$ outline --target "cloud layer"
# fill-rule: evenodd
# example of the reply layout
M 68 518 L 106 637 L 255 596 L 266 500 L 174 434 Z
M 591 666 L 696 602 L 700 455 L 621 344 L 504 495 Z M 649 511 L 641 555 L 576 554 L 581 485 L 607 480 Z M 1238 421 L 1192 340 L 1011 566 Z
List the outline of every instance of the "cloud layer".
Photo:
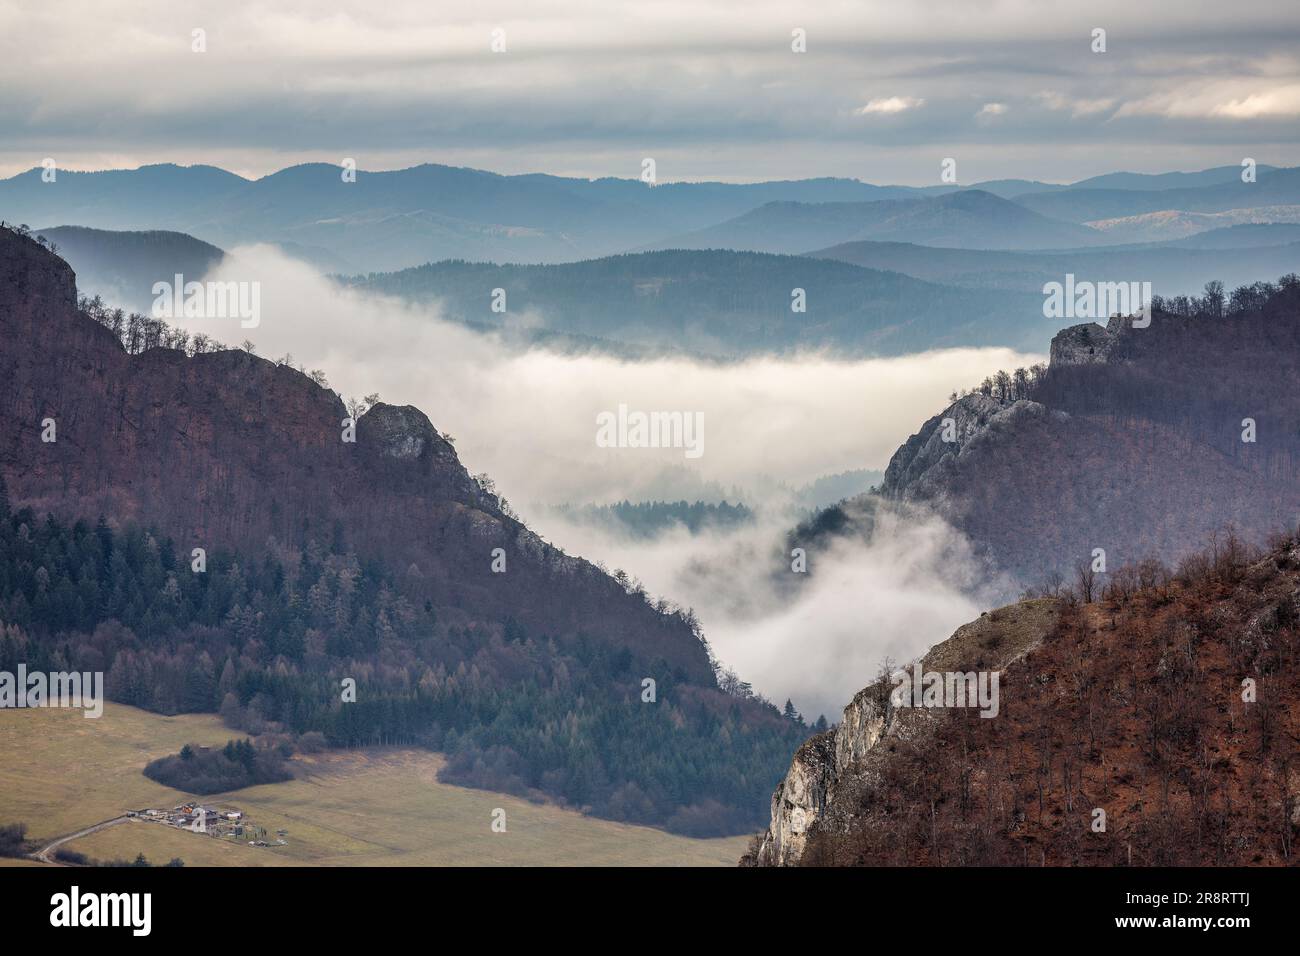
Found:
M 771 698 L 791 697 L 812 716 L 824 711 L 832 718 L 887 654 L 902 660 L 921 652 L 979 612 L 970 590 L 983 586 L 958 537 L 937 521 L 885 525 L 869 545 L 847 548 L 819 560 L 808 587 L 792 600 L 778 599 L 769 576 L 786 532 L 798 519 L 775 490 L 848 469 L 882 468 L 895 448 L 958 387 L 974 384 L 992 371 L 1042 360 L 1003 349 L 946 350 L 893 359 L 843 361 L 820 355 L 719 364 L 682 359 L 629 362 L 611 357 L 508 350 L 500 341 L 440 320 L 435 311 L 341 289 L 267 246 L 237 249 L 212 279 L 260 283 L 261 325 L 243 330 L 237 319 L 184 319 L 175 323 L 234 345 L 246 337 L 269 359 L 292 353 L 294 363 L 325 370 L 333 387 L 348 397 L 377 392 L 389 403 L 415 405 L 455 438 L 458 454 L 471 472 L 488 472 L 500 490 L 540 533 L 572 552 L 642 578 L 651 592 L 697 610 L 720 657 Z M 694 495 L 706 486 L 739 490 L 761 513 L 756 524 L 728 534 L 669 533 L 650 543 L 571 523 L 552 512 L 548 505 Z M 602 448 L 596 444 L 596 415 L 623 403 L 633 409 L 704 413 L 704 455 L 690 460 L 682 449 Z
M 1244 154 L 1286 165 L 1300 133 L 1300 9 L 1291 1 L 1143 5 L 1107 0 L 1081 8 L 1064 0 L 998 2 L 828 3 L 811 10 L 760 0 L 740 14 L 728 0 L 656 4 L 546 0 L 339 2 L 324 8 L 304 2 L 207 4 L 194 0 L 125 0 L 108 8 L 89 0 L 55 0 L 38 6 L 0 1 L 0 128 L 6 129 L 0 171 L 12 174 L 51 156 L 64 168 L 93 168 L 156 161 L 211 162 L 256 175 L 305 159 L 335 162 L 348 155 L 370 170 L 436 160 L 501 170 L 636 176 L 643 156 L 656 157 L 661 179 L 754 179 L 822 175 L 927 184 L 940 156 L 958 157 L 964 181 L 1018 175 L 1063 181 L 1113 169 L 1196 168 L 1234 163 Z M 1107 30 L 1106 53 L 1092 52 L 1092 30 Z M 805 30 L 807 53 L 792 52 L 793 31 Z M 203 30 L 204 53 L 193 52 L 195 30 Z M 990 123 L 989 103 L 1005 108 Z
M 974 385 L 995 370 L 1033 364 L 1043 358 L 1002 348 L 942 350 L 903 358 L 846 360 L 810 353 L 796 359 L 756 358 L 729 364 L 675 358 L 631 362 L 602 355 L 565 355 L 541 349 L 521 352 L 438 317 L 437 311 L 339 289 L 303 265 L 268 247 L 237 248 L 215 278 L 260 283 L 261 321 L 258 329 L 242 330 L 237 319 L 187 320 L 185 326 L 233 345 L 248 337 L 266 358 L 294 355 L 294 363 L 325 370 L 333 386 L 347 397 L 379 392 L 386 402 L 420 406 L 439 429 L 455 435 L 459 454 L 473 471 L 488 471 L 516 505 L 639 498 L 662 474 L 687 471 L 723 487 L 753 488 L 760 476 L 797 486 L 826 474 L 861 468 L 883 468 L 892 452 L 920 423 L 940 408 L 953 388 Z M 609 448 L 597 446 L 597 416 L 624 404 L 632 411 L 702 413 L 704 455 L 690 459 L 682 448 Z M 512 319 L 527 326 L 533 318 L 523 314 Z

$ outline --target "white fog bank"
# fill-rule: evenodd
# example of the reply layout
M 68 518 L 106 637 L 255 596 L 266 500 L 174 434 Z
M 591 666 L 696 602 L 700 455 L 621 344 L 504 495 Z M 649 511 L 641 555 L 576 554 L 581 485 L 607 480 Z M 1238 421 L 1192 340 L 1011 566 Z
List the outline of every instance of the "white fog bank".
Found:
M 436 311 L 342 289 L 270 247 L 239 248 L 212 279 L 260 282 L 260 323 L 244 330 L 237 319 L 180 320 L 192 332 L 203 331 L 232 346 L 248 338 L 264 358 L 292 355 L 294 364 L 325 370 L 331 387 L 350 398 L 378 392 L 384 402 L 420 407 L 439 430 L 455 436 L 458 455 L 472 473 L 488 472 L 503 495 L 539 532 L 567 550 L 638 576 L 652 593 L 695 608 L 718 657 L 778 704 L 790 696 L 809 719 L 824 711 L 831 721 L 887 655 L 902 660 L 920 653 L 982 610 L 971 594 L 973 569 L 957 536 L 940 522 L 883 523 L 870 545 L 846 546 L 821 562 L 807 588 L 789 605 L 773 603 L 763 572 L 792 519 L 771 501 L 745 500 L 761 510 L 758 522 L 736 533 L 671 533 L 635 544 L 617 534 L 564 520 L 548 511 L 548 505 L 689 496 L 706 482 L 759 497 L 776 482 L 796 486 L 838 471 L 884 467 L 896 447 L 945 405 L 951 390 L 975 385 L 990 373 L 1043 360 L 1007 349 L 948 349 L 895 358 L 846 359 L 820 354 L 712 363 L 677 357 L 644 361 L 509 348 L 497 339 L 440 319 Z M 702 418 L 701 455 L 689 458 L 683 448 L 598 447 L 597 416 L 623 406 L 632 411 L 680 412 Z

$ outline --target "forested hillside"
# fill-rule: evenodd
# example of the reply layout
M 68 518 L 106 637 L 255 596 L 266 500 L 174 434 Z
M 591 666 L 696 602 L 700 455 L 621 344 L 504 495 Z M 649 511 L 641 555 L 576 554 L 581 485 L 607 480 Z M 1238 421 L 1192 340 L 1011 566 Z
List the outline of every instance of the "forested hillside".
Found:
M 1257 283 L 1230 291 L 1210 282 L 1204 295 L 1155 299 L 1150 327 L 1134 327 L 1129 319 L 1112 318 L 1109 328 L 1089 323 L 1064 330 L 1053 340 L 1050 365 L 999 372 L 968 392 L 952 395 L 952 404 L 923 424 L 893 455 L 880 490 L 884 498 L 936 510 L 974 541 L 981 555 L 1028 586 L 1073 577 L 1081 565 L 1091 565 L 1099 548 L 1112 568 L 1154 557 L 1170 563 L 1200 547 L 1212 534 L 1230 524 L 1256 546 L 1300 512 L 1300 365 L 1300 279 L 1291 273 L 1275 283 Z M 822 535 L 870 535 L 871 501 L 862 500 L 824 512 L 804 529 L 814 541 Z
M 347 280 L 352 286 L 433 305 L 449 319 L 502 328 L 525 319 L 550 332 L 607 339 L 637 345 L 726 356 L 825 348 L 851 353 L 901 354 L 943 346 L 986 345 L 1037 347 L 1053 331 L 1041 315 L 1041 295 L 1017 291 L 960 289 L 889 272 L 808 257 L 708 249 L 622 255 L 558 265 L 497 265 L 454 260 Z M 505 311 L 493 311 L 494 289 L 504 290 Z M 795 290 L 802 290 L 802 308 L 796 308 Z
M 806 729 L 765 701 L 719 690 L 714 661 L 693 614 L 549 546 L 514 518 L 484 480 L 471 479 L 448 442 L 417 409 L 376 404 L 357 416 L 355 444 L 339 440 L 348 413 L 339 397 L 296 369 L 208 343 L 201 352 L 156 320 L 118 322 L 110 310 L 78 311 L 71 270 L 32 239 L 0 229 L 0 478 L 6 483 L 0 522 L 0 664 L 105 671 L 108 698 L 168 713 L 216 709 L 241 730 L 323 731 L 335 745 L 414 743 L 449 751 L 448 778 L 466 784 L 551 796 L 598 814 L 696 833 L 736 832 L 761 817 L 766 791 Z M 57 441 L 41 441 L 46 418 L 58 424 Z M 356 681 L 356 702 L 343 702 L 343 680 Z

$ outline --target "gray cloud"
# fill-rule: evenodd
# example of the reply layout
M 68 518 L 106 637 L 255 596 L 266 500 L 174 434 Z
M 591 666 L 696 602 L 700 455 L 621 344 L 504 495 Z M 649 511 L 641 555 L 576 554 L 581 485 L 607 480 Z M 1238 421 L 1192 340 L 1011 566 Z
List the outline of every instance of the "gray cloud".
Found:
M 738 9 L 723 0 L 667 4 L 550 2 L 358 3 L 224 4 L 135 0 L 112 5 L 55 1 L 38 8 L 0 2 L 0 124 L 6 129 L 0 171 L 13 174 L 52 154 L 66 169 L 199 160 L 258 175 L 293 162 L 354 156 L 372 170 L 435 160 L 504 170 L 635 176 L 642 156 L 655 155 L 662 179 L 748 179 L 824 175 L 924 184 L 937 178 L 936 156 L 957 156 L 964 180 L 1019 175 L 1065 180 L 1115 168 L 1168 169 L 1236 163 L 1242 154 L 1281 164 L 1291 161 L 1300 126 L 1300 13 L 1292 2 L 1139 4 L 1042 2 L 822 3 L 812 10 L 764 1 Z M 907 110 L 858 112 L 870 102 L 925 101 Z M 1106 110 L 1051 109 L 1049 96 L 1062 103 L 1108 103 Z M 1108 52 L 1091 53 L 1090 30 L 1108 30 Z M 494 55 L 488 45 L 494 28 L 504 29 L 508 52 Z M 790 52 L 790 32 L 807 30 L 808 53 Z M 191 30 L 206 29 L 207 53 L 191 53 Z M 1007 107 L 994 123 L 977 114 L 990 101 Z

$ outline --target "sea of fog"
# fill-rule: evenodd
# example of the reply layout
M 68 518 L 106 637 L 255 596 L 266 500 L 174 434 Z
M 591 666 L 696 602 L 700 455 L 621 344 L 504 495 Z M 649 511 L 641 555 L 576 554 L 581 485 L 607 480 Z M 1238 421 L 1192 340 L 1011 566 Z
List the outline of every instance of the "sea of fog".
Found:
M 234 345 L 248 338 L 260 355 L 326 371 L 330 386 L 347 398 L 376 393 L 387 403 L 420 407 L 439 431 L 453 435 L 460 459 L 472 473 L 488 473 L 515 510 L 544 537 L 568 551 L 639 577 L 651 593 L 694 608 L 718 657 L 778 705 L 788 697 L 810 719 L 823 712 L 832 722 L 855 692 L 871 680 L 883 659 L 909 660 L 979 613 L 982 582 L 963 540 L 939 519 L 883 520 L 872 539 L 819 557 L 815 573 L 795 599 L 777 600 L 770 583 L 770 555 L 798 515 L 781 488 L 802 486 L 826 474 L 884 466 L 897 446 L 942 408 L 952 390 L 972 386 L 997 369 L 1029 365 L 1043 358 L 1000 348 L 946 349 L 895 358 L 843 358 L 821 352 L 719 363 L 677 357 L 636 361 L 595 354 L 576 355 L 517 347 L 440 318 L 436 306 L 418 307 L 339 287 L 269 246 L 238 248 L 211 279 L 260 282 L 260 320 L 256 328 L 241 328 L 238 319 L 187 319 L 176 323 Z M 757 515 L 750 525 L 692 535 L 677 527 L 648 540 L 563 517 L 552 505 L 696 497 L 718 489 L 736 489 Z M 600 447 L 597 418 L 622 406 L 634 411 L 683 412 L 702 425 L 698 457 L 681 448 Z M 526 327 L 537 319 L 525 314 L 508 317 Z

